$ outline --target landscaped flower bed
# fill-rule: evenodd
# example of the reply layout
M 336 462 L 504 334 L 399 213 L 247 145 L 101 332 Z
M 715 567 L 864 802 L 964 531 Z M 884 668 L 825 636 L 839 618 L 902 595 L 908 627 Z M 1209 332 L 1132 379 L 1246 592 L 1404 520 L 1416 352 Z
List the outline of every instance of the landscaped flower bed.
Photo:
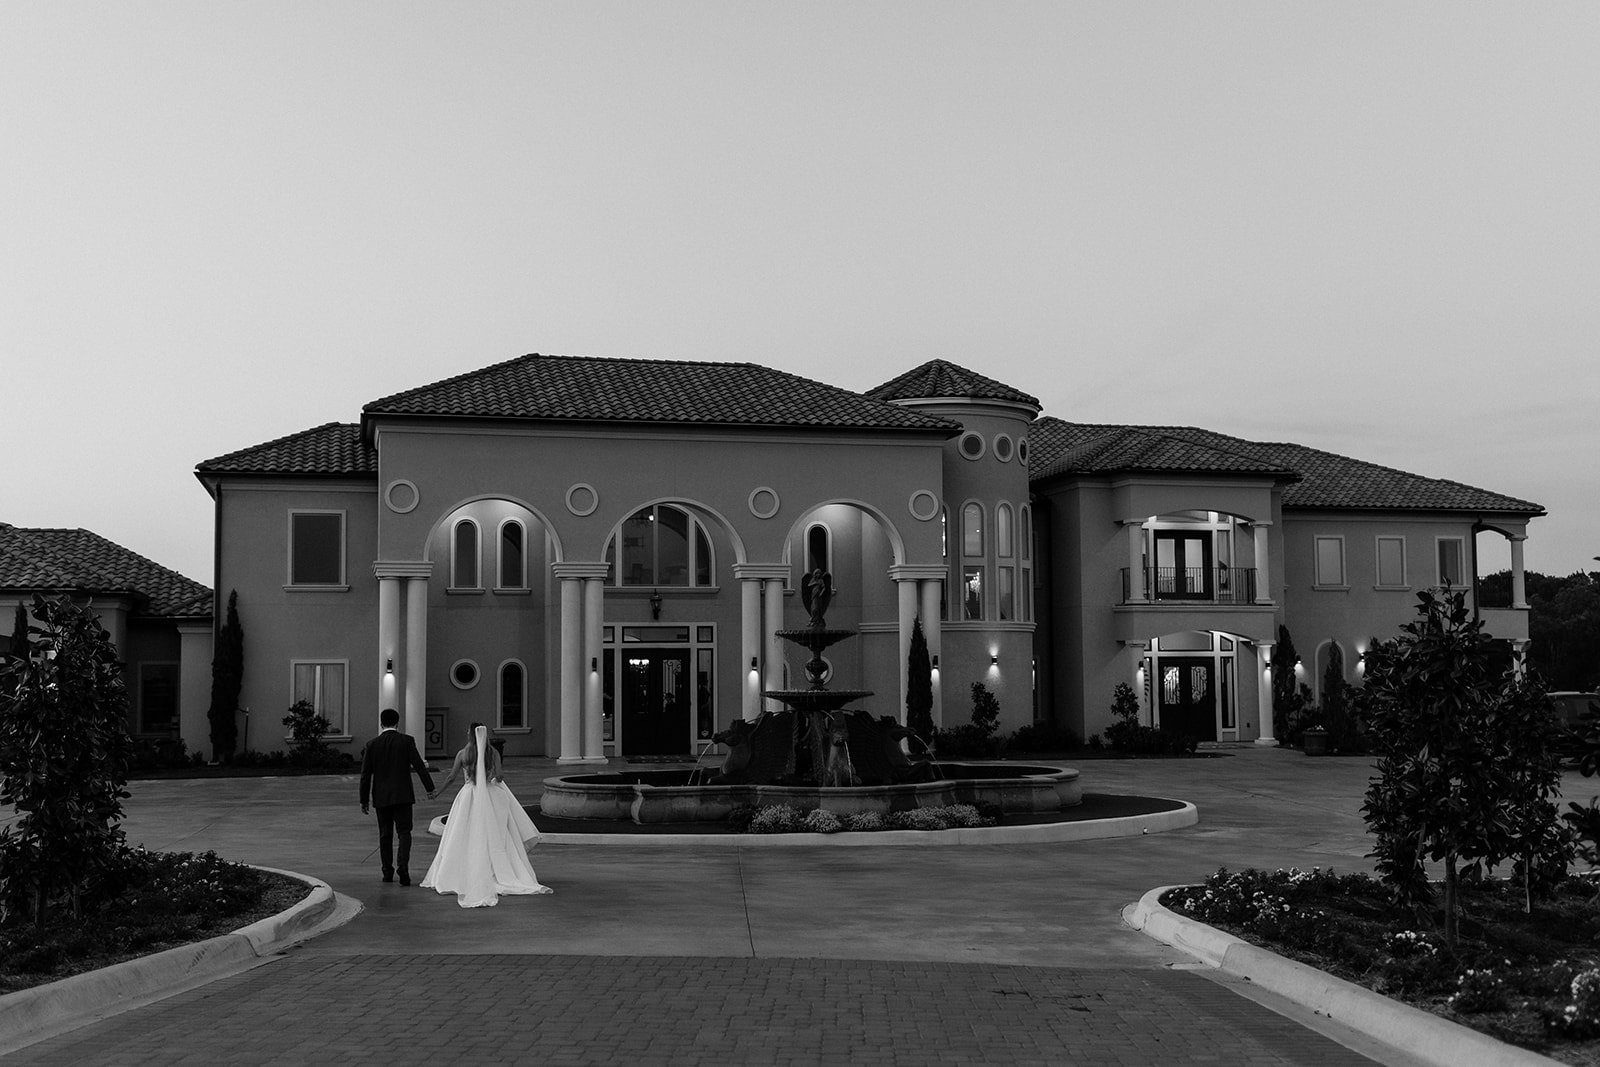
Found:
M 893 830 L 915 830 L 924 831 L 997 825 L 997 818 L 993 813 L 985 814 L 972 805 L 956 804 L 945 806 L 913 809 L 891 813 L 865 812 L 842 816 L 819 808 L 804 811 L 788 805 L 772 805 L 759 808 L 747 807 L 736 809 L 729 815 L 729 826 L 737 831 L 753 833 L 810 833 L 867 832 Z
M 10 915 L 0 926 L 0 993 L 10 993 L 130 959 L 225 934 L 285 910 L 306 897 L 307 885 L 294 879 L 223 860 L 214 853 L 160 853 L 130 849 L 114 884 L 106 884 L 97 899 L 84 900 L 80 917 L 75 918 L 64 908 L 52 911 L 46 921 L 36 926 L 24 915 Z
M 1281 869 L 1276 872 L 1219 870 L 1201 885 L 1170 890 L 1161 901 L 1168 908 L 1276 952 L 1511 1043 L 1574 1064 L 1600 1064 L 1600 903 L 1594 878 L 1568 877 L 1548 900 L 1536 900 L 1526 914 L 1522 887 L 1498 879 L 1469 882 L 1463 888 L 1461 934 L 1453 951 L 1438 937 L 1433 916 L 1418 917 L 1394 905 L 1392 893 L 1370 876 Z

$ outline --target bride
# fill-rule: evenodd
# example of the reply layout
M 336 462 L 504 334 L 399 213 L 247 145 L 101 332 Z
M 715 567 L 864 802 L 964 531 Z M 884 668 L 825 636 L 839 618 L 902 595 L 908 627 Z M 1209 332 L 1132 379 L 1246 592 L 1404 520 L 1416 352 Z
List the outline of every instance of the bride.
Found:
M 538 882 L 523 842 L 536 842 L 540 833 L 502 779 L 500 755 L 487 744 L 488 728 L 474 723 L 472 739 L 459 751 L 449 774 L 428 797 L 436 797 L 461 773 L 464 783 L 444 821 L 440 847 L 420 886 L 435 889 L 441 894 L 455 893 L 462 908 L 496 906 L 500 894 L 548 894 L 554 891 Z M 436 819 L 429 829 L 435 833 L 440 820 Z

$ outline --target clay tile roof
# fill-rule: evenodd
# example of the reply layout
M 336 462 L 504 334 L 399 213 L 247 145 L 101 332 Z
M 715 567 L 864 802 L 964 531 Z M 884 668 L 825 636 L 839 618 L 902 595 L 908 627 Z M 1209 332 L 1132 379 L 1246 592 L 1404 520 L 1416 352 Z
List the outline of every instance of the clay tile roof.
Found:
M 1263 470 L 1274 468 L 1292 472 L 1300 479 L 1284 489 L 1285 508 L 1497 512 L 1532 516 L 1545 514 L 1542 505 L 1445 479 L 1430 478 L 1296 444 L 1254 442 L 1194 427 L 1154 427 L 1078 424 L 1047 417 L 1037 421 L 1028 434 L 1031 478 L 1037 479 L 1068 470 L 1155 469 L 1198 469 L 1190 467 L 1087 467 L 1088 462 L 1114 463 L 1118 446 L 1143 459 L 1161 458 L 1156 450 L 1140 452 L 1137 443 L 1152 434 L 1185 442 L 1217 452 L 1230 453 L 1261 464 Z M 1102 442 L 1106 439 L 1129 441 L 1121 446 Z
M 1063 473 L 1149 472 L 1242 473 L 1270 475 L 1286 480 L 1297 478 L 1293 471 L 1281 465 L 1228 450 L 1140 428 L 1101 428 L 1104 432 L 1057 450 L 1055 457 L 1041 467 L 1035 451 L 1030 461 L 1031 477 L 1037 479 Z
M 332 422 L 202 462 L 196 467 L 197 473 L 328 475 L 376 475 L 377 457 L 375 449 L 364 441 L 359 425 Z
M 131 595 L 144 601 L 143 615 L 161 617 L 187 617 L 211 615 L 213 590 L 85 529 L 20 528 L 0 522 L 0 589 L 17 592 L 113 593 Z
M 867 396 L 884 401 L 945 398 L 957 398 L 1004 401 L 1029 405 L 1037 411 L 1041 406 L 1037 398 L 998 381 L 945 360 L 935 358 L 866 392 Z
M 531 354 L 370 402 L 363 409 L 363 416 L 400 415 L 710 425 L 955 432 L 953 423 L 802 377 L 748 363 L 635 360 Z

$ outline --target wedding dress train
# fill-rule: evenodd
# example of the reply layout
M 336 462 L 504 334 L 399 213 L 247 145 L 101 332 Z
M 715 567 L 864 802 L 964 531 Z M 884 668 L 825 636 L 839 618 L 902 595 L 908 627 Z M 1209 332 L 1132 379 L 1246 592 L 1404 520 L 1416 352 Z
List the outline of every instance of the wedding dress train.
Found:
M 456 895 L 462 908 L 496 906 L 501 894 L 548 894 L 554 891 L 538 882 L 523 842 L 536 842 L 540 833 L 504 782 L 487 780 L 487 729 L 479 726 L 475 732 L 477 760 L 474 780 L 464 785 L 454 800 L 444 826 L 441 843 L 421 886 Z

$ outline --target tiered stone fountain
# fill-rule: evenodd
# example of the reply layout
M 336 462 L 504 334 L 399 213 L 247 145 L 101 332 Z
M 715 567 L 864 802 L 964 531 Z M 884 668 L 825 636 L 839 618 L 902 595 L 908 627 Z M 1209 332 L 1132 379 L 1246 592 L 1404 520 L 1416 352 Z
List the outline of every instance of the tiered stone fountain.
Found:
M 821 808 L 842 815 L 868 811 L 886 812 L 959 803 L 996 805 L 1005 813 L 1048 813 L 1082 803 L 1076 769 L 1006 764 L 941 764 L 908 755 L 901 742 L 914 735 L 893 716 L 874 718 L 863 710 L 847 711 L 846 704 L 874 695 L 869 691 L 826 688 L 824 649 L 856 635 L 855 630 L 827 628 L 824 616 L 831 597 L 829 575 L 819 570 L 804 578 L 801 595 L 811 621 L 802 629 L 778 631 L 776 635 L 808 649 L 807 688 L 765 691 L 762 695 L 785 705 L 786 710 L 764 712 L 752 720 L 736 720 L 715 738 L 730 749 L 719 771 L 702 783 L 692 781 L 700 772 L 654 771 L 571 775 L 547 779 L 540 806 L 544 814 L 565 818 L 630 819 L 638 823 L 711 822 L 723 820 L 735 807 L 786 804 L 800 809 Z

